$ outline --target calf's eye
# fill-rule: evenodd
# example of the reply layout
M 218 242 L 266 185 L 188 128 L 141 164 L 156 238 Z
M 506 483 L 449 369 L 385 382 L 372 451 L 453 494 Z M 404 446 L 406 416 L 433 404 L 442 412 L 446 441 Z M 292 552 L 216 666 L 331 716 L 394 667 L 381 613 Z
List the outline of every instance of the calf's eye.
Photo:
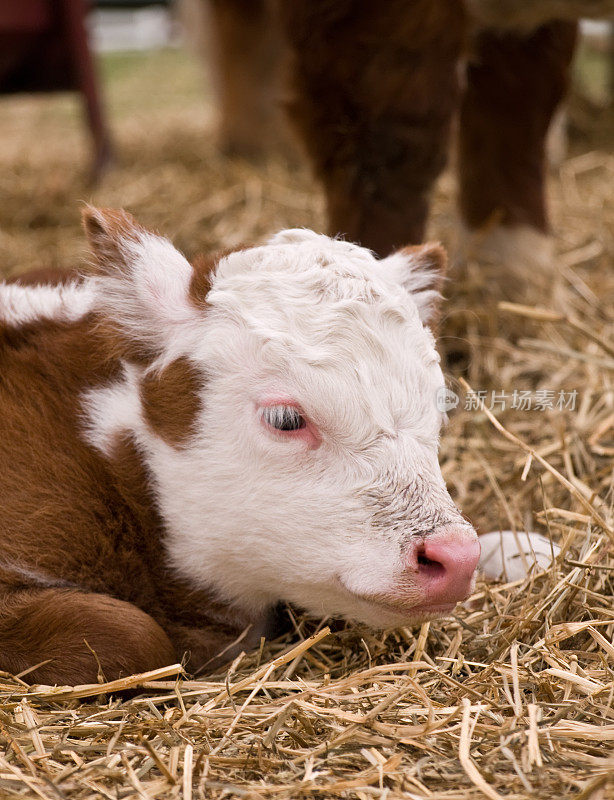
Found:
M 292 406 L 280 405 L 266 406 L 262 411 L 262 418 L 265 423 L 276 430 L 284 432 L 300 430 L 306 426 L 306 422 L 304 418 L 296 408 Z

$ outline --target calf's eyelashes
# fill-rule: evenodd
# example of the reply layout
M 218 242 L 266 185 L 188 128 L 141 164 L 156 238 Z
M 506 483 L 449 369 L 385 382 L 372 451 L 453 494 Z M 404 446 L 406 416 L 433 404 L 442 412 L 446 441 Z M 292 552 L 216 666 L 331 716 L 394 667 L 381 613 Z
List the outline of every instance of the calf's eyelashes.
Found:
M 263 421 L 270 427 L 280 432 L 290 432 L 298 430 L 306 426 L 306 421 L 297 408 L 286 405 L 272 405 L 263 408 L 261 413 Z
M 270 402 L 261 404 L 258 410 L 258 415 L 263 426 L 270 435 L 281 441 L 300 441 L 311 449 L 317 448 L 321 442 L 320 434 L 313 422 L 307 418 L 297 403 L 289 402 Z

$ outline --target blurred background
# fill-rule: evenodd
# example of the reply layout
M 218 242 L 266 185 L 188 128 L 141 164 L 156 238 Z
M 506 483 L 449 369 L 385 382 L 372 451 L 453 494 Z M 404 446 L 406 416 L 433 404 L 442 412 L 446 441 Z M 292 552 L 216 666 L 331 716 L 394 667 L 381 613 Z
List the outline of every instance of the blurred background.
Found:
M 273 156 L 266 164 L 253 165 L 239 159 L 226 158 L 219 152 L 215 138 L 216 112 L 209 74 L 202 53 L 186 43 L 178 8 L 170 2 L 97 0 L 85 18 L 97 81 L 101 117 L 111 151 L 102 153 L 102 164 L 96 164 L 97 151 L 88 125 L 88 103 L 80 91 L 22 92 L 32 74 L 7 70 L 7 34 L 2 29 L 3 16 L 11 18 L 9 4 L 7 0 L 0 5 L 0 78 L 3 65 L 11 80 L 0 84 L 0 274 L 13 275 L 38 266 L 69 266 L 82 261 L 85 253 L 79 222 L 81 201 L 129 208 L 143 223 L 169 234 L 188 253 L 248 241 L 288 224 L 317 225 L 323 221 L 321 198 L 301 166 Z M 55 81 L 54 71 L 61 71 L 61 59 L 48 58 L 42 66 L 44 89 Z M 41 59 L 44 48 L 39 47 L 36 57 Z
M 40 82 L 43 89 L 61 87 L 61 53 L 50 53 L 41 44 L 36 56 L 46 61 L 16 75 L 7 59 L 20 55 L 7 47 L 7 26 L 12 10 L 38 5 L 35 0 L 23 4 L 4 1 L 0 10 L 0 71 L 6 75 L 0 93 L 0 268 L 3 274 L 14 274 L 38 266 L 68 266 L 81 261 L 85 252 L 79 226 L 79 201 L 129 208 L 144 223 L 168 232 L 189 256 L 197 251 L 257 239 L 269 231 L 288 225 L 323 226 L 323 203 L 300 158 L 288 161 L 277 154 L 257 165 L 221 154 L 215 141 L 216 110 L 201 30 L 196 33 L 200 49 L 188 43 L 179 8 L 170 1 L 124 0 L 95 0 L 84 20 L 92 54 L 92 74 L 86 74 L 77 89 L 94 85 L 94 99 L 76 91 L 29 93 L 22 90 Z M 614 37 L 609 23 L 584 22 L 582 41 L 576 60 L 574 89 L 567 108 L 565 157 L 593 150 L 613 152 Z M 433 215 L 433 235 L 446 241 L 454 221 L 454 178 L 447 172 L 439 182 Z M 95 148 L 88 128 L 88 112 L 97 135 Z

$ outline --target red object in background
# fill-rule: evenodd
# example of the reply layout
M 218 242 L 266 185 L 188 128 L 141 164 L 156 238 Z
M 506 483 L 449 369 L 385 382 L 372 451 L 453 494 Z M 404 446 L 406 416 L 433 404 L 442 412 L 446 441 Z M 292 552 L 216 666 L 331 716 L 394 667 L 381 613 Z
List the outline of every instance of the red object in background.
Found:
M 110 160 L 111 152 L 110 136 L 104 117 L 98 83 L 85 25 L 85 16 L 89 5 L 83 0 L 0 0 L 0 94 L 22 92 L 80 91 L 84 99 L 86 112 L 94 142 L 95 152 L 92 176 L 96 179 Z

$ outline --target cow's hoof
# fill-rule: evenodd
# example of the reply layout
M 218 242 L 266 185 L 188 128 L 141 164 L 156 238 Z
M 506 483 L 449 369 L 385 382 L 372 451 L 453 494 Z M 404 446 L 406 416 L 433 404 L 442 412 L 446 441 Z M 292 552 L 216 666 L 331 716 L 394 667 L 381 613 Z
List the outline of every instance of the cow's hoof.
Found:
M 549 568 L 553 560 L 560 552 L 561 548 L 539 533 L 531 532 L 515 532 L 507 530 L 487 533 L 479 537 L 481 548 L 481 556 L 479 562 L 479 568 L 487 580 L 502 580 L 510 582 L 524 579 L 531 572 L 539 572 Z
M 500 225 L 489 229 L 471 231 L 464 229 L 459 236 L 455 264 L 451 276 L 453 280 L 457 277 L 466 282 L 474 293 L 483 294 L 492 301 L 504 300 L 522 304 L 550 304 L 556 274 L 553 240 L 550 236 L 529 226 L 508 227 Z

